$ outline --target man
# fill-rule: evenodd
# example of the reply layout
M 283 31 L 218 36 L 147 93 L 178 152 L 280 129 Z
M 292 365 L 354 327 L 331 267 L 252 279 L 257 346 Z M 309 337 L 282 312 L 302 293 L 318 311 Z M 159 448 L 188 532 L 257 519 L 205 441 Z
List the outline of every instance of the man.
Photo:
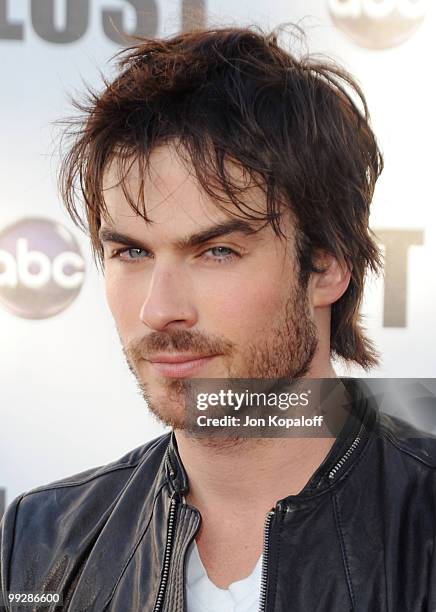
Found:
M 368 226 L 369 208 L 382 159 L 369 123 L 364 96 L 350 76 L 337 67 L 294 56 L 279 47 L 276 36 L 243 27 L 185 33 L 166 40 L 144 40 L 124 53 L 116 79 L 79 106 L 83 113 L 61 170 L 62 195 L 72 218 L 89 232 L 94 254 L 104 270 L 107 296 L 127 362 L 150 409 L 171 431 L 109 464 L 23 494 L 11 504 L 2 523 L 1 584 L 7 610 L 11 593 L 62 594 L 64 610 L 173 611 L 223 610 L 428 612 L 436 610 L 436 440 L 400 420 L 380 413 L 356 380 L 342 381 L 352 409 L 342 417 L 338 436 L 242 437 L 192 436 L 187 429 L 187 391 L 196 379 L 292 380 L 335 379 L 332 356 L 368 369 L 377 364 L 377 355 L 359 320 L 366 271 L 380 269 L 380 254 Z M 81 219 L 76 202 L 77 189 L 84 197 L 86 220 Z

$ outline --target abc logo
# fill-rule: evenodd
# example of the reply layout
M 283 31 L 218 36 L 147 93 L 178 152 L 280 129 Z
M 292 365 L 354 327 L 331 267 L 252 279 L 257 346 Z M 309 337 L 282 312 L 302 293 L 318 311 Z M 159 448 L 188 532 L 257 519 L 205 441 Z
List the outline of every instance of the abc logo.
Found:
M 388 48 L 402 43 L 413 34 L 425 18 L 429 5 L 429 0 L 328 0 L 329 10 L 334 23 L 350 36 L 354 41 L 365 47 L 376 49 Z
M 84 278 L 85 263 L 76 240 L 64 226 L 50 220 L 41 218 L 26 218 L 0 231 L 0 303 L 14 315 L 29 319 L 42 319 L 56 315 L 69 306 L 79 294 Z

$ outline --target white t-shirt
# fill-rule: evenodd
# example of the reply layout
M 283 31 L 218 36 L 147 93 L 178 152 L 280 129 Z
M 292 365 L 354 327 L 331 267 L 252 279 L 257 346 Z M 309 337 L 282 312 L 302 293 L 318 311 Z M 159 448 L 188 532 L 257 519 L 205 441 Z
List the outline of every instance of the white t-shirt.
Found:
M 263 554 L 260 556 L 252 573 L 244 579 L 234 582 L 226 589 L 219 588 L 209 579 L 201 560 L 195 540 L 187 553 L 186 587 L 187 601 L 187 612 L 257 612 L 259 608 L 260 585 Z

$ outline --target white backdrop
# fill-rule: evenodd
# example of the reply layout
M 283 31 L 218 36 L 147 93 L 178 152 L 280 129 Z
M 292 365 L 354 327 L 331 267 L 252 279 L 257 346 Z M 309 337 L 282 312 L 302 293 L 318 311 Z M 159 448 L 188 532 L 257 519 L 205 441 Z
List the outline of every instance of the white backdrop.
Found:
M 142 26 L 149 34 L 166 35 L 178 31 L 186 22 L 186 8 L 204 5 L 205 23 L 216 25 L 257 23 L 267 28 L 286 22 L 297 22 L 307 32 L 309 49 L 337 59 L 357 77 L 365 92 L 386 165 L 376 191 L 370 223 L 387 246 L 387 278 L 368 283 L 364 308 L 368 328 L 383 356 L 383 365 L 371 376 L 398 377 L 433 377 L 436 369 L 435 344 L 436 262 L 434 172 L 436 131 L 434 117 L 434 66 L 436 23 L 434 3 L 411 0 L 246 0 L 235 3 L 230 0 L 155 0 L 0 0 L 0 68 L 1 74 L 0 163 L 0 508 L 24 490 L 111 460 L 164 431 L 151 419 L 124 361 L 115 327 L 104 298 L 103 280 L 94 269 L 87 240 L 68 219 L 56 194 L 57 140 L 59 133 L 51 123 L 72 113 L 67 96 L 83 90 L 82 79 L 100 88 L 99 68 L 110 77 L 112 69 L 107 62 L 119 47 L 105 32 L 109 10 L 114 21 L 128 33 Z M 37 264 L 48 273 L 36 287 Z M 68 280 L 68 264 L 74 274 L 74 284 Z

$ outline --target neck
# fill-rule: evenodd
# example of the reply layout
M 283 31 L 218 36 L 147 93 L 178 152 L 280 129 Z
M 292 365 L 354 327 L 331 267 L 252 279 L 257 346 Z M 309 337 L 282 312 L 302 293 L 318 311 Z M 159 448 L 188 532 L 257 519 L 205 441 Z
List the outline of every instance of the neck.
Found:
M 219 508 L 228 507 L 259 506 L 267 509 L 275 505 L 278 500 L 287 496 L 298 494 L 327 455 L 334 443 L 334 438 L 246 439 L 237 443 L 221 441 L 219 445 L 208 444 L 204 441 L 187 437 L 183 431 L 175 431 L 180 456 L 188 477 L 189 485 L 187 501 L 198 508 L 210 507 Z

